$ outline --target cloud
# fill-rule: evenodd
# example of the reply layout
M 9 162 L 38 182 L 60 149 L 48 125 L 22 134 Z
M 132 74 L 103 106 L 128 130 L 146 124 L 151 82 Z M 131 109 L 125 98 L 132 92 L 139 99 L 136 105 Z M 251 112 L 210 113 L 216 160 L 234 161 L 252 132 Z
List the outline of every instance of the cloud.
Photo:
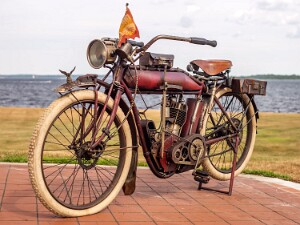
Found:
M 240 10 L 229 16 L 226 20 L 232 22 L 236 23 L 240 25 L 243 25 L 252 21 L 253 21 L 254 17 L 254 13 L 249 10 L 250 11 L 242 11 Z
M 290 4 L 289 5 L 290 1 L 278 0 L 262 0 L 257 2 L 257 8 L 262 10 L 271 11 L 280 11 L 288 9 Z
M 184 8 L 183 6 L 180 11 L 181 11 L 182 15 L 179 20 L 179 26 L 183 28 L 189 28 L 194 25 L 194 20 L 196 20 L 195 15 L 197 15 L 201 9 L 201 8 L 198 3 L 191 0 L 190 1 L 186 1 L 184 4 Z
M 250 24 L 263 24 L 275 26 L 279 26 L 288 24 L 289 25 L 294 25 L 300 23 L 300 5 L 299 0 L 258 0 L 254 0 L 247 9 L 242 9 L 232 13 L 228 15 L 226 19 L 227 21 L 236 23 L 241 25 Z
M 193 22 L 191 18 L 186 16 L 182 16 L 180 19 L 179 23 L 181 27 L 186 28 L 188 28 L 192 26 Z
M 232 37 L 237 38 L 241 37 L 243 35 L 241 31 L 238 31 L 234 33 L 233 32 Z
M 284 24 L 289 25 L 299 25 L 300 23 L 300 13 L 296 13 L 287 15 L 286 16 L 284 19 Z
M 168 4 L 171 2 L 168 0 L 152 0 L 152 3 L 156 5 L 164 4 Z M 173 4 L 175 1 L 177 0 L 173 0 Z
M 196 13 L 200 11 L 201 11 L 201 6 L 200 8 L 199 4 L 196 4 L 191 2 L 185 5 L 185 12 L 188 13 L 192 13 L 190 14 Z
M 260 0 L 256 1 L 254 0 L 246 10 L 246 8 L 240 9 L 229 15 L 226 19 L 227 22 L 238 24 L 243 31 L 243 32 L 247 32 L 243 28 L 252 29 L 249 27 L 259 27 L 265 31 L 263 32 L 276 32 L 276 36 L 277 35 L 287 38 L 294 39 L 300 39 L 300 3 L 296 1 L 292 0 Z M 242 33 L 236 32 L 231 35 L 235 38 L 246 38 Z M 262 30 L 256 30 L 255 34 L 260 35 L 263 33 Z
M 289 38 L 300 38 L 300 26 L 295 26 L 297 27 L 293 27 L 293 29 L 289 32 L 288 32 L 286 36 Z
M 287 23 L 292 23 L 297 21 L 298 16 L 292 17 L 291 17 L 289 13 L 276 12 L 272 11 L 268 12 L 255 9 L 249 9 L 251 10 L 243 11 L 238 11 L 235 13 L 226 18 L 227 21 L 235 23 L 240 25 L 261 24 L 275 26 L 285 25 Z

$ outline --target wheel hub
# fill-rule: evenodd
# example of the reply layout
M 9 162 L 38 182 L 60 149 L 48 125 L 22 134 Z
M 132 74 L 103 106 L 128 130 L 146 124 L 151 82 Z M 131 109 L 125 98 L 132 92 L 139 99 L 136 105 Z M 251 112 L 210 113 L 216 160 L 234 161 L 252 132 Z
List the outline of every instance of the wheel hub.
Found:
M 104 146 L 102 145 L 96 146 L 98 147 L 94 150 L 90 148 L 91 144 L 91 142 L 86 142 L 76 148 L 75 151 L 78 163 L 83 169 L 88 170 L 92 168 L 96 165 L 99 158 L 102 154 L 104 150 Z
M 241 129 L 243 126 L 242 121 L 238 120 L 240 119 L 235 118 L 231 118 L 232 121 L 234 125 L 238 130 L 238 146 L 241 141 L 243 137 L 243 130 Z M 232 125 L 228 122 L 228 133 L 230 134 L 234 134 L 236 133 Z M 227 143 L 228 141 L 235 146 L 236 144 L 236 136 L 228 139 L 227 138 Z

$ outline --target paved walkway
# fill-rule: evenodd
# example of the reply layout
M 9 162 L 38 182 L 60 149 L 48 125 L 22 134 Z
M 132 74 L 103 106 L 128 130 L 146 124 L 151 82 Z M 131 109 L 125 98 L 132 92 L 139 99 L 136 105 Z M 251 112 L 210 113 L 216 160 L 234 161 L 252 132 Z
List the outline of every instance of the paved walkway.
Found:
M 114 224 L 178 224 L 182 225 L 189 224 L 249 224 L 253 225 L 258 224 L 300 224 L 300 190 L 272 183 L 261 181 L 241 176 L 236 179 L 232 196 L 228 196 L 220 193 L 197 190 L 197 184 L 189 172 L 164 180 L 154 177 L 149 170 L 142 168 L 138 170 L 137 188 L 135 193 L 131 196 L 124 196 L 121 192 L 109 207 L 100 213 L 94 215 L 77 218 L 60 218 L 55 216 L 42 206 L 35 197 L 29 181 L 26 165 L 12 164 L 0 164 L 0 225 L 32 225 L 36 224 L 43 225 L 50 224 L 79 225 L 90 225 L 99 224 L 103 225 Z M 223 182 L 211 181 L 207 186 L 225 190 L 228 184 L 227 182 Z

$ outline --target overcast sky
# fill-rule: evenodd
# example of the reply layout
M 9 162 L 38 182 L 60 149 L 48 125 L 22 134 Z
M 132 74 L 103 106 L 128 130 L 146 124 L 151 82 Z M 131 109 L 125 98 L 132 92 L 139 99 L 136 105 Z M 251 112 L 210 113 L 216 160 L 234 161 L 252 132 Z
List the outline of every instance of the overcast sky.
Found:
M 158 34 L 166 34 L 190 37 L 202 37 L 218 41 L 218 46 L 215 48 L 171 41 L 159 41 L 149 51 L 160 53 L 170 53 L 175 55 L 175 66 L 183 68 L 193 59 L 230 59 L 233 63 L 232 74 L 237 75 L 264 74 L 268 73 L 281 74 L 300 74 L 300 0 L 159 0 L 128 0 L 131 11 L 140 32 L 141 40 L 147 42 L 154 36 Z M 117 37 L 120 23 L 124 14 L 126 1 L 109 0 L 91 0 L 87 1 L 79 0 L 0 0 L 0 74 L 57 74 L 59 69 L 70 70 L 73 66 L 77 66 L 76 74 L 95 73 L 102 73 L 101 71 L 92 69 L 86 59 L 86 49 L 90 41 L 96 38 L 107 37 Z

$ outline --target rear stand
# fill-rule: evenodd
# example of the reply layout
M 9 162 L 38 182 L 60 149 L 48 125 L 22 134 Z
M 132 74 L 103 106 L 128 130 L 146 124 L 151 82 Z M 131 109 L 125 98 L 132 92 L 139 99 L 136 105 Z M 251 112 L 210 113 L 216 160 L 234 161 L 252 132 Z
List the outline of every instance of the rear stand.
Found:
M 233 151 L 234 149 L 234 157 L 233 157 L 231 173 L 230 180 L 229 189 L 228 191 L 224 191 L 210 188 L 206 187 L 204 187 L 201 185 L 208 183 L 210 179 L 209 175 L 206 172 L 202 171 L 196 171 L 194 179 L 199 182 L 198 189 L 199 190 L 203 189 L 204 190 L 212 191 L 222 193 L 227 194 L 230 196 L 232 195 L 234 180 L 234 176 L 236 168 L 236 162 L 238 146 L 239 137 L 237 135 L 235 145 Z

